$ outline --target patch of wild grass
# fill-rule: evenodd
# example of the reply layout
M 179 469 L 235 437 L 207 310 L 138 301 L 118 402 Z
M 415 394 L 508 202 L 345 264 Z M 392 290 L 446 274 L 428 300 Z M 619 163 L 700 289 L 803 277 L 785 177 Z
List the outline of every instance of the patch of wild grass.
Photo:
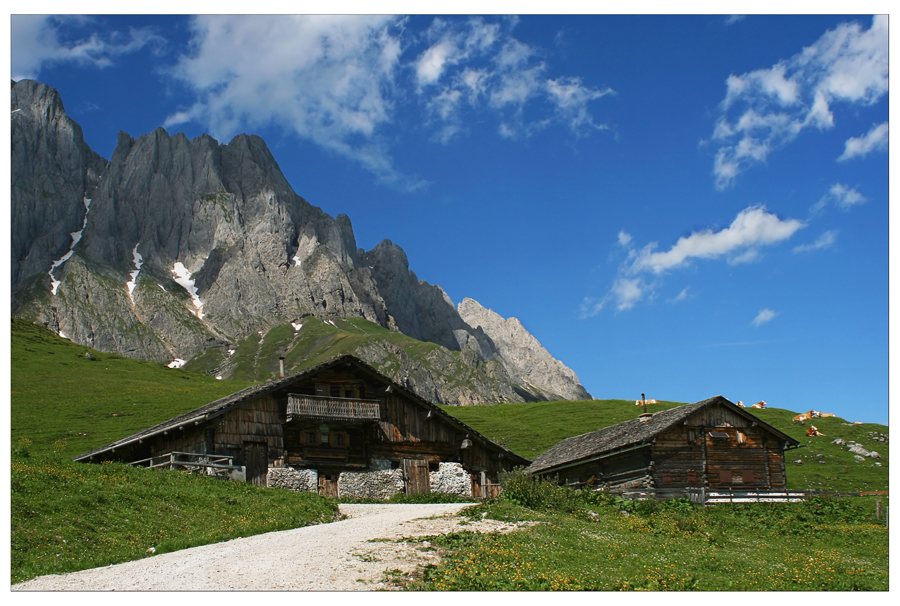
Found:
M 888 590 L 888 533 L 883 521 L 875 520 L 872 498 L 819 499 L 793 504 L 719 505 L 703 508 L 686 501 L 631 501 L 598 493 L 573 490 L 520 477 L 512 477 L 500 497 L 469 509 L 469 514 L 513 521 L 531 519 L 541 523 L 509 534 L 469 534 L 466 540 L 456 539 L 454 549 L 438 567 L 427 567 L 411 589 L 480 591 L 503 590 L 652 590 L 685 591 Z
M 165 552 L 273 531 L 290 529 L 332 520 L 338 513 L 335 501 L 314 494 L 256 487 L 249 484 L 216 479 L 182 472 L 151 470 L 119 464 L 100 465 L 76 463 L 54 456 L 24 456 L 20 453 L 11 458 L 11 582 L 16 583 L 47 574 L 58 574 L 133 560 Z
M 20 439 L 29 440 L 31 452 L 39 454 L 54 451 L 63 456 L 73 457 L 144 429 L 247 387 L 248 383 L 233 381 L 218 381 L 206 375 L 169 368 L 161 364 L 95 351 L 62 338 L 43 327 L 13 317 L 11 332 L 10 395 L 10 420 L 12 443 L 16 444 Z

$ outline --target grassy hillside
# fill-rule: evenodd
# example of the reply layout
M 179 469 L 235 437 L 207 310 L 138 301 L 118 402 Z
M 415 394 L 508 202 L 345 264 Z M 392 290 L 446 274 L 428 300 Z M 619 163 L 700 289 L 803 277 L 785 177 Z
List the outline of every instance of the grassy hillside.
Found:
M 119 464 L 92 465 L 72 462 L 50 455 L 26 456 L 21 447 L 11 463 L 11 582 L 16 583 L 47 574 L 58 574 L 138 559 L 165 552 L 273 531 L 289 529 L 332 520 L 338 512 L 335 501 L 315 494 L 261 488 L 243 483 L 212 479 L 180 472 L 151 470 Z
M 752 414 L 798 440 L 803 447 L 785 453 L 789 488 L 846 491 L 864 491 L 887 490 L 889 479 L 889 446 L 887 426 L 876 424 L 852 424 L 839 417 L 816 419 L 814 423 L 825 437 L 808 438 L 805 433 L 809 423 L 805 426 L 793 423 L 792 418 L 798 413 L 782 409 L 752 409 Z M 565 438 L 589 432 L 637 417 L 641 410 L 632 400 L 592 400 L 594 401 L 521 403 L 471 407 L 441 407 L 484 435 L 531 459 Z M 883 458 L 857 462 L 846 448 L 833 443 L 836 438 L 857 442 L 870 451 L 877 451 Z M 674 401 L 647 406 L 650 413 L 681 405 Z
M 291 324 L 278 325 L 262 335 L 255 333 L 237 342 L 234 347 L 235 352 L 231 357 L 223 350 L 211 349 L 188 362 L 184 370 L 210 372 L 217 368 L 229 368 L 231 378 L 260 382 L 277 376 L 279 371 L 278 355 L 285 355 L 285 366 L 288 373 L 296 372 L 343 354 L 352 354 L 361 348 L 376 342 L 380 345 L 395 348 L 413 359 L 425 361 L 427 355 L 440 347 L 435 344 L 418 341 L 402 334 L 391 331 L 361 318 L 343 319 L 337 318 L 329 323 L 313 317 L 302 318 L 302 328 L 296 331 Z M 384 368 L 387 373 L 392 369 Z
M 62 338 L 44 328 L 13 317 L 11 331 L 11 401 L 10 420 L 12 444 L 16 447 L 27 442 L 32 453 L 55 452 L 62 456 L 72 457 L 131 434 L 244 388 L 249 383 L 234 381 L 218 381 L 211 377 L 181 369 L 170 369 L 163 365 L 95 351 Z
M 231 351 L 223 349 L 210 349 L 187 363 L 185 370 L 258 382 L 279 376 L 279 355 L 285 357 L 285 369 L 288 374 L 300 371 L 343 354 L 352 354 L 364 360 L 386 376 L 395 378 L 410 374 L 422 390 L 438 389 L 448 401 L 497 402 L 501 393 L 513 393 L 502 383 L 507 375 L 498 361 L 484 362 L 469 360 L 458 351 L 452 351 L 433 343 L 419 341 L 360 318 L 322 320 L 312 317 L 305 317 L 299 330 L 289 323 L 275 326 L 263 333 L 255 333 L 234 344 Z M 533 387 L 532 399 L 540 398 L 540 391 Z

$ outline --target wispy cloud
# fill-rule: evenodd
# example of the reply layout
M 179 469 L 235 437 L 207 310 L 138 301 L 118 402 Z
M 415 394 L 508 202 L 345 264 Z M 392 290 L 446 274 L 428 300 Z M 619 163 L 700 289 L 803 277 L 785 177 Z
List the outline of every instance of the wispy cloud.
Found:
M 686 300 L 692 296 L 688 292 L 690 287 L 686 287 L 675 297 L 670 301 L 674 303 L 680 302 Z
M 187 84 L 198 97 L 192 106 L 169 116 L 164 126 L 171 127 L 191 120 L 204 126 L 217 138 L 224 141 L 241 132 L 275 124 L 281 125 L 331 152 L 352 159 L 386 183 L 407 191 L 423 187 L 425 182 L 395 170 L 387 142 L 380 135 L 380 128 L 393 119 L 394 100 L 388 93 L 400 68 L 402 20 L 383 16 L 200 15 L 192 19 L 191 53 L 181 56 L 171 75 Z
M 832 247 L 836 242 L 838 231 L 836 230 L 830 230 L 825 232 L 812 243 L 798 246 L 793 249 L 793 253 L 801 253 L 814 251 Z
M 496 119 L 498 133 L 507 138 L 522 138 L 556 123 L 578 135 L 605 127 L 595 121 L 588 107 L 591 102 L 613 92 L 589 87 L 576 76 L 552 76 L 539 51 L 514 38 L 515 19 L 434 19 L 423 33 L 409 32 L 409 19 L 383 16 L 252 16 L 206 15 L 193 18 L 190 52 L 181 57 L 171 74 L 194 90 L 196 103 L 171 114 L 165 124 L 170 127 L 192 120 L 210 129 L 213 136 L 224 140 L 241 131 L 274 124 L 364 167 L 382 182 L 402 190 L 414 190 L 427 185 L 423 180 L 403 173 L 392 158 L 392 124 L 414 125 L 418 122 L 432 130 L 431 140 L 445 144 L 467 133 L 472 112 L 481 112 Z
M 726 25 L 732 25 L 739 22 L 744 20 L 746 17 L 746 15 L 729 15 L 725 20 Z
M 836 206 L 840 209 L 846 211 L 855 206 L 866 202 L 867 198 L 854 188 L 851 188 L 843 184 L 838 183 L 833 185 L 825 195 L 815 204 L 811 208 L 811 214 L 818 214 L 830 205 Z
M 790 238 L 795 232 L 806 226 L 803 222 L 792 219 L 783 220 L 759 206 L 752 206 L 740 212 L 729 227 L 716 231 L 712 229 L 702 230 L 680 238 L 668 251 L 656 252 L 657 243 L 651 243 L 640 251 L 628 269 L 630 273 L 649 272 L 656 275 L 681 267 L 696 259 L 712 259 L 725 256 L 738 263 L 751 260 L 748 256 L 760 246 L 775 244 Z
M 845 23 L 827 32 L 811 46 L 771 67 L 727 78 L 727 92 L 721 106 L 721 114 L 716 122 L 712 139 L 720 144 L 715 156 L 713 171 L 717 188 L 723 189 L 731 185 L 739 174 L 756 164 L 765 162 L 771 152 L 792 142 L 802 130 L 810 128 L 827 129 L 834 125 L 833 102 L 840 101 L 848 105 L 864 106 L 878 102 L 888 91 L 888 16 L 875 16 L 870 29 L 864 29 L 857 23 Z
M 574 76 L 550 77 L 548 67 L 541 59 L 540 51 L 514 38 L 512 31 L 517 21 L 513 18 L 490 22 L 477 17 L 464 20 L 435 19 L 424 35 L 430 45 L 414 61 L 417 93 L 429 112 L 429 117 L 439 128 L 441 142 L 446 143 L 466 130 L 464 125 L 467 110 L 495 112 L 500 118 L 498 133 L 507 138 L 526 137 L 553 124 L 561 124 L 577 135 L 605 129 L 605 125 L 596 122 L 588 109 L 590 102 L 615 92 L 608 88 L 598 89 L 585 85 L 581 78 Z M 533 115 L 528 108 L 542 106 L 550 110 Z
M 888 149 L 889 137 L 889 123 L 885 122 L 875 126 L 862 137 L 848 139 L 845 143 L 845 148 L 843 153 L 837 160 L 841 162 L 858 157 L 863 157 L 874 151 L 885 151 Z
M 770 309 L 766 308 L 761 310 L 752 322 L 752 325 L 758 327 L 771 321 L 776 317 L 777 313 Z
M 101 34 L 95 32 L 88 34 L 83 31 L 93 20 L 85 17 L 40 15 L 11 15 L 10 41 L 11 45 L 11 75 L 13 80 L 38 78 L 43 67 L 52 64 L 74 63 L 102 68 L 112 65 L 117 57 L 137 51 L 147 46 L 160 46 L 165 41 L 150 28 L 132 28 L 125 32 L 112 31 Z
M 652 296 L 666 273 L 686 267 L 696 260 L 715 260 L 723 257 L 732 265 L 754 262 L 761 258 L 759 247 L 775 245 L 789 239 L 807 224 L 795 219 L 782 219 L 760 206 L 752 206 L 741 211 L 728 227 L 717 230 L 711 228 L 694 232 L 680 238 L 667 251 L 657 251 L 658 243 L 653 242 L 638 250 L 629 246 L 632 240 L 624 231 L 619 233 L 618 244 L 628 249 L 628 257 L 620 267 L 612 286 L 603 298 L 586 298 L 581 305 L 581 317 L 586 318 L 597 314 L 612 303 L 620 312 L 629 309 L 648 296 Z M 688 296 L 686 288 L 674 299 L 679 302 Z

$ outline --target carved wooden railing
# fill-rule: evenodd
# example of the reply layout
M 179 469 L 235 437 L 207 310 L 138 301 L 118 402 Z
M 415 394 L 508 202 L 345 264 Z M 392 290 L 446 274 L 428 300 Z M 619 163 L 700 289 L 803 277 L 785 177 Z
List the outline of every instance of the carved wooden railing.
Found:
M 377 420 L 381 418 L 379 400 L 369 400 L 354 398 L 342 398 L 289 394 L 287 408 L 287 422 L 296 417 L 331 419 L 361 420 Z

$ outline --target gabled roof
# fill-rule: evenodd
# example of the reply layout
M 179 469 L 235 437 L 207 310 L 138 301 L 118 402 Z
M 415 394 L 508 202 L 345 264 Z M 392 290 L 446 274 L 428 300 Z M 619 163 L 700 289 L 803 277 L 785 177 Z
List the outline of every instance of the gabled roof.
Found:
M 628 448 L 651 443 L 654 438 L 706 407 L 721 405 L 753 421 L 789 444 L 798 445 L 797 441 L 743 409 L 736 406 L 721 395 L 705 400 L 657 412 L 645 420 L 639 418 L 630 420 L 602 429 L 563 440 L 535 458 L 525 471 L 532 473 L 543 473 L 556 467 L 588 458 L 609 455 Z
M 125 447 L 135 442 L 147 439 L 165 432 L 200 423 L 219 416 L 248 401 L 284 388 L 296 382 L 302 381 L 323 371 L 343 366 L 348 366 L 390 386 L 392 391 L 401 394 L 430 411 L 444 422 L 454 426 L 473 440 L 492 450 L 500 452 L 518 464 L 527 465 L 529 460 L 490 440 L 456 418 L 385 376 L 373 367 L 352 355 L 345 354 L 304 370 L 285 377 L 271 380 L 261 385 L 252 386 L 109 444 L 75 457 L 74 461 L 89 461 L 95 456 Z

